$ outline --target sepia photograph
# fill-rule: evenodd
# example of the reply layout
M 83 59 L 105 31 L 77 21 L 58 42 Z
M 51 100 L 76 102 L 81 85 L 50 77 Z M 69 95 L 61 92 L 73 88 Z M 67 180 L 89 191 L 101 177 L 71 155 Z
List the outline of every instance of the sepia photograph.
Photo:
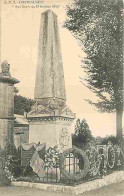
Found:
M 1 0 L 0 3 L 0 196 L 73 196 L 77 195 L 82 196 L 124 196 L 124 117 L 123 113 L 124 109 L 124 95 L 123 46 L 124 36 L 123 27 L 124 13 L 122 0 Z

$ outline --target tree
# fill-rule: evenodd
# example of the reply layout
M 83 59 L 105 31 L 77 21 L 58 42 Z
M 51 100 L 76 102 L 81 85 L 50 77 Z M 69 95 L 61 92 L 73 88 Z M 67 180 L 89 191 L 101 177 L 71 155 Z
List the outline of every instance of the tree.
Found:
M 98 100 L 95 104 L 92 100 L 86 100 L 91 104 L 97 107 L 98 111 L 103 112 L 116 112 L 116 130 L 117 136 L 120 140 L 122 137 L 122 124 L 123 102 L 123 53 L 122 55 L 123 47 L 123 21 L 122 14 L 123 2 L 120 0 L 75 0 L 75 3 L 67 7 L 67 15 L 68 17 L 65 23 L 65 27 L 69 29 L 84 48 L 85 53 L 86 52 L 87 56 L 83 62 L 82 66 L 87 74 L 87 78 L 82 82 L 98 96 Z
M 34 100 L 28 98 L 15 94 L 14 97 L 14 113 L 17 114 L 24 115 L 24 112 L 29 112 L 31 110 L 31 106 L 35 103 Z
M 81 147 L 91 140 L 93 139 L 93 135 L 92 137 L 91 132 L 87 123 L 85 119 L 84 118 L 81 122 L 80 119 L 77 119 L 75 127 L 75 133 L 72 137 L 72 141 L 73 145 L 78 146 L 76 147 Z
M 118 144 L 117 138 L 115 136 L 111 135 L 110 136 L 106 136 L 105 139 L 104 137 L 101 143 L 103 145 L 107 145 L 109 141 L 113 144 L 116 145 Z

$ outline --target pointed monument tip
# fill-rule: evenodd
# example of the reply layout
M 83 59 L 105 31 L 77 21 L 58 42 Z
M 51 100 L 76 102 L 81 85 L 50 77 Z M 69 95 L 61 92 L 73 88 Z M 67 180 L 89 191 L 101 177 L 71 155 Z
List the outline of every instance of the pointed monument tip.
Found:
M 42 14 L 51 13 L 55 15 L 56 16 L 57 16 L 55 12 L 54 12 L 50 9 L 47 10 L 40 14 Z

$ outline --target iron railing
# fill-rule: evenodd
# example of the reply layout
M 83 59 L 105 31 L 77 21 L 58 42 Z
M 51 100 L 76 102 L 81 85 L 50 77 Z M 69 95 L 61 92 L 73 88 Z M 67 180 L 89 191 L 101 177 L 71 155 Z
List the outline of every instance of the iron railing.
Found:
M 119 147 L 120 146 L 110 144 L 108 145 L 90 146 L 90 147 L 84 150 L 74 147 L 64 152 L 59 154 L 59 165 L 55 158 L 54 159 L 54 167 L 48 166 L 45 167 L 45 176 L 43 177 L 39 177 L 36 173 L 32 172 L 31 173 L 31 174 L 24 175 L 23 171 L 22 174 L 17 180 L 36 182 L 43 183 L 60 183 L 72 185 L 86 182 L 100 178 L 113 172 L 118 170 L 122 170 L 123 168 L 123 162 L 124 158 L 123 153 Z

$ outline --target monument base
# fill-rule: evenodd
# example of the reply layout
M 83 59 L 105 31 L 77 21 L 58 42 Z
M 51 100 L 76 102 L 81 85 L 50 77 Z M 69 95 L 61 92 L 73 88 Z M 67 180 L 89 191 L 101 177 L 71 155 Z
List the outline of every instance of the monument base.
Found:
M 41 109 L 39 110 L 35 109 L 28 113 L 27 118 L 29 122 L 29 143 L 35 142 L 36 143 L 40 142 L 41 143 L 46 143 L 46 148 L 57 146 L 59 151 L 62 152 L 66 150 L 67 149 L 72 147 L 71 127 L 71 125 L 72 123 L 75 118 L 74 114 L 71 111 L 67 106 L 65 106 L 59 110 L 59 113 L 57 110 L 55 111 L 54 112 L 45 107 L 41 106 L 42 107 L 37 107 Z
M 46 143 L 46 148 L 57 146 L 59 151 L 62 152 L 67 149 L 72 147 L 71 130 L 71 125 L 72 121 L 70 121 L 70 119 L 58 117 L 51 117 L 49 118 L 40 118 L 39 120 L 30 122 L 29 127 L 29 143 L 35 142 L 36 143 L 40 142 L 41 143 Z

